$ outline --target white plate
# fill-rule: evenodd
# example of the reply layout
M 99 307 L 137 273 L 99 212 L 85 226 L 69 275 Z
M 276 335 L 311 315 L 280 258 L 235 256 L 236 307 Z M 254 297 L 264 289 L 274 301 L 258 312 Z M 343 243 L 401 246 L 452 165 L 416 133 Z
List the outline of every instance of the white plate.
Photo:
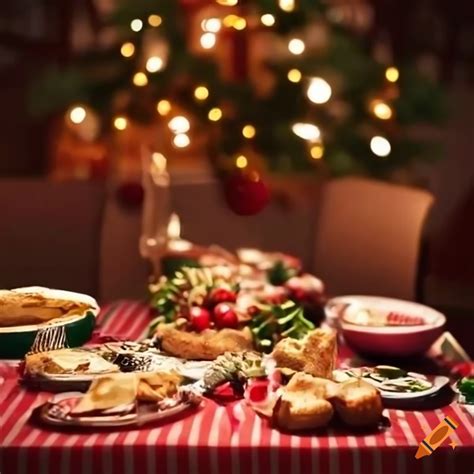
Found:
M 395 392 L 380 390 L 382 398 L 389 400 L 410 400 L 419 399 L 427 397 L 436 393 L 449 383 L 449 378 L 444 376 L 436 376 L 429 380 L 433 385 L 430 389 L 422 391 L 416 392 Z M 369 379 L 363 378 L 369 383 L 371 383 Z

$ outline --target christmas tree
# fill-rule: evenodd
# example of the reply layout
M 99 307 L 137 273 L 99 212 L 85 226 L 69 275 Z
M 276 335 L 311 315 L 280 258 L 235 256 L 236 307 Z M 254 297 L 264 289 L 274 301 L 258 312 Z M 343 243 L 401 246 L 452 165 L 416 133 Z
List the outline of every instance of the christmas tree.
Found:
M 442 117 L 441 95 L 435 83 L 422 75 L 411 64 L 393 64 L 390 57 L 376 58 L 362 37 L 340 18 L 330 4 L 316 0 L 186 0 L 178 1 L 136 0 L 121 2 L 106 21 L 106 27 L 113 30 L 115 39 L 110 44 L 82 54 L 67 66 L 50 70 L 37 82 L 32 95 L 32 107 L 37 114 L 65 110 L 67 120 L 78 127 L 90 113 L 98 114 L 101 133 L 107 135 L 124 130 L 132 123 L 157 125 L 160 147 L 169 146 L 178 153 L 197 144 L 220 172 L 230 172 L 236 168 L 263 169 L 279 172 L 312 170 L 329 175 L 362 174 L 389 178 L 395 170 L 407 167 L 414 161 L 434 159 L 433 144 L 412 138 L 412 126 L 424 122 L 434 123 Z

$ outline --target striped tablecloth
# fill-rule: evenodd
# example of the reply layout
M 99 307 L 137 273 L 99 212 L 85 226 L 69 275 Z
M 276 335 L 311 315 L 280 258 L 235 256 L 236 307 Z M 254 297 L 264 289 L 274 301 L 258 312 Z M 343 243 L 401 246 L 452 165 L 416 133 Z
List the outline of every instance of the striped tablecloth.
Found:
M 188 473 L 203 474 L 311 473 L 332 474 L 375 474 L 434 473 L 473 474 L 474 467 L 473 419 L 455 403 L 441 409 L 425 411 L 384 410 L 392 425 L 381 433 L 373 434 L 349 435 L 331 430 L 315 435 L 299 436 L 280 433 L 241 402 L 235 402 L 225 407 L 207 399 L 202 408 L 189 416 L 171 423 L 134 430 L 83 433 L 51 431 L 29 423 L 32 409 L 47 400 L 50 394 L 43 392 L 29 392 L 18 386 L 16 371 L 4 363 L 0 368 L 3 384 L 0 390 L 1 474 L 60 474 L 122 474 Z M 120 335 L 134 339 L 144 336 L 149 318 L 147 306 L 136 302 L 119 302 L 105 308 L 99 318 L 100 334 Z M 446 442 L 431 455 L 420 460 L 414 458 L 418 443 L 447 415 L 460 423 L 452 438 L 458 446 L 453 450 Z

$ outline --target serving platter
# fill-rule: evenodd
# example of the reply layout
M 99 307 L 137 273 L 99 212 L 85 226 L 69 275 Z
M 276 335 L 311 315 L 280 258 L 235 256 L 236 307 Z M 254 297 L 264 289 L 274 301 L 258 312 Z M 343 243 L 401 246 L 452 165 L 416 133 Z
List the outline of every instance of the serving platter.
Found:
M 92 414 L 81 416 L 71 416 L 70 412 L 74 406 L 78 403 L 83 394 L 79 392 L 66 392 L 54 396 L 46 403 L 42 405 L 35 410 L 35 417 L 41 422 L 51 426 L 66 428 L 108 428 L 131 427 L 139 427 L 154 422 L 170 419 L 191 409 L 196 408 L 201 404 L 202 400 L 197 397 L 191 397 L 178 401 L 174 404 L 164 409 L 157 409 L 157 404 L 134 404 L 129 407 L 116 407 L 113 411 L 109 410 L 108 412 L 101 415 L 93 416 Z M 121 413 L 117 413 L 118 408 L 122 408 Z

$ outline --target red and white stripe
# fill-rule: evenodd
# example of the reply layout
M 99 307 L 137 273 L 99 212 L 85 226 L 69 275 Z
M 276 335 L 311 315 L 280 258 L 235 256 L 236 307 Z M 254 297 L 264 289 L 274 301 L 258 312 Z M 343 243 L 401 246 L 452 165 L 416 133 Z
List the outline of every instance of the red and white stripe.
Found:
M 378 434 L 346 436 L 332 430 L 316 436 L 289 435 L 272 429 L 268 421 L 258 416 L 241 401 L 228 408 L 209 401 L 196 413 L 174 422 L 153 427 L 117 432 L 70 434 L 45 430 L 28 423 L 32 410 L 49 398 L 49 394 L 28 392 L 17 385 L 16 374 L 1 366 L 0 374 L 5 380 L 0 390 L 1 442 L 5 463 L 4 473 L 83 474 L 93 472 L 108 474 L 139 474 L 172 473 L 217 474 L 224 471 L 233 474 L 287 473 L 304 474 L 312 472 L 322 472 L 330 474 L 401 474 L 407 472 L 457 473 L 456 452 L 444 445 L 437 449 L 436 455 L 419 461 L 413 458 L 420 441 L 447 415 L 459 421 L 459 428 L 451 435 L 460 447 L 474 449 L 472 418 L 456 404 L 436 410 L 417 412 L 386 410 L 392 426 Z M 145 336 L 149 321 L 148 308 L 145 304 L 127 301 L 107 307 L 98 318 L 99 326 L 106 311 L 110 312 L 101 329 L 102 333 L 133 339 Z

